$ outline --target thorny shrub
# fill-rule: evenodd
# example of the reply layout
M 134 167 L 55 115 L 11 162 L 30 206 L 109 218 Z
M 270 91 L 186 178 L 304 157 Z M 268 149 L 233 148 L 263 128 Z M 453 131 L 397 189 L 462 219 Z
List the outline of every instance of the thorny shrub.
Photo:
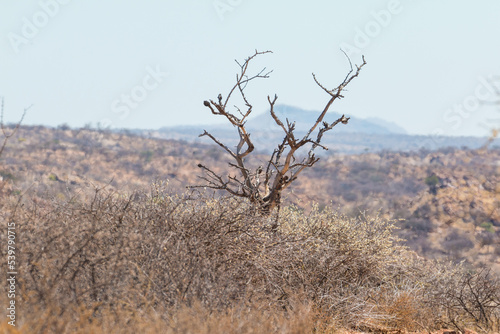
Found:
M 394 224 L 375 217 L 348 218 L 328 209 L 314 209 L 306 215 L 294 207 L 281 208 L 278 230 L 273 228 L 275 217 L 259 215 L 246 201 L 232 198 L 216 198 L 201 194 L 171 195 L 163 183 L 154 183 L 149 191 L 128 194 L 100 189 L 76 192 L 68 200 L 34 197 L 27 199 L 4 198 L 0 204 L 2 227 L 9 221 L 16 223 L 19 249 L 19 320 L 23 330 L 32 333 L 55 332 L 59 333 L 84 332 L 98 328 L 110 334 L 112 327 L 127 325 L 130 331 L 175 333 L 188 331 L 209 332 L 215 328 L 227 332 L 253 332 L 248 318 L 259 319 L 252 326 L 267 326 L 265 331 L 280 333 L 296 331 L 295 326 L 303 332 L 321 332 L 334 328 L 426 330 L 443 326 L 472 327 L 487 330 L 499 325 L 499 284 L 485 272 L 469 273 L 462 267 L 425 261 L 403 247 L 393 233 Z M 1 228 L 0 241 L 5 244 L 7 228 Z M 6 292 L 0 298 L 2 304 L 6 302 Z M 4 259 L 6 248 L 1 248 L 0 254 Z M 150 319 L 147 327 L 140 319 Z

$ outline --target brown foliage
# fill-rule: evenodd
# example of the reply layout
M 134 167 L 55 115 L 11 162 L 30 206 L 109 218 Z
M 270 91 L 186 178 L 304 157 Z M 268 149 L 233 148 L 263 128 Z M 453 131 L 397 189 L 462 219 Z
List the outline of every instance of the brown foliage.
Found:
M 477 313 L 478 321 L 466 323 L 490 329 L 498 319 L 499 306 L 488 301 L 498 297 L 498 286 L 483 274 L 479 285 L 473 283 L 462 269 L 423 261 L 399 245 L 392 232 L 394 225 L 376 217 L 347 218 L 327 209 L 304 214 L 293 206 L 282 209 L 278 231 L 272 229 L 273 219 L 254 213 L 251 203 L 238 199 L 170 195 L 159 182 L 148 191 L 129 194 L 101 189 L 89 192 L 82 188 L 67 200 L 34 197 L 17 202 L 13 199 L 0 203 L 2 227 L 8 220 L 16 223 L 20 249 L 19 261 L 20 322 L 22 331 L 32 333 L 54 332 L 61 333 L 84 332 L 92 329 L 118 333 L 124 325 L 141 332 L 249 332 L 253 330 L 279 333 L 324 332 L 340 327 L 417 329 L 434 328 L 446 324 L 462 326 L 456 319 L 468 319 L 478 308 L 460 306 L 457 300 L 484 308 L 484 315 Z M 0 241 L 6 241 L 5 229 L 1 229 Z M 468 288 L 468 284 L 473 287 L 486 284 L 488 289 Z M 2 292 L 0 300 L 6 301 Z

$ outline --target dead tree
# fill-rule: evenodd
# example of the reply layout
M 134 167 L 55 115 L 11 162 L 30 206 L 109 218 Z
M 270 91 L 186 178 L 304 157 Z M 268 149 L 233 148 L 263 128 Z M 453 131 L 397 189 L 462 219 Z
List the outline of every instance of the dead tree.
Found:
M 23 121 L 27 111 L 32 107 L 30 106 L 26 108 L 25 108 L 20 120 L 17 122 L 13 130 L 9 133 L 8 133 L 3 119 L 4 113 L 4 100 L 2 97 L 1 101 L 0 120 L 0 127 L 3 137 L 3 141 L 0 147 L 0 156 L 1 156 L 5 148 L 8 141 L 18 130 L 22 122 Z
M 203 101 L 203 104 L 215 115 L 220 115 L 224 117 L 238 130 L 239 142 L 234 151 L 205 130 L 200 136 L 207 136 L 228 153 L 234 161 L 228 164 L 236 171 L 235 175 L 222 176 L 203 164 L 197 164 L 204 172 L 200 178 L 204 180 L 205 184 L 192 187 L 204 187 L 226 191 L 235 196 L 249 199 L 263 214 L 270 214 L 272 210 L 280 205 L 282 192 L 296 180 L 298 176 L 305 168 L 311 167 L 320 159 L 313 154 L 317 147 L 328 150 L 321 142 L 323 135 L 339 123 L 347 124 L 349 119 L 343 115 L 332 123 L 322 121 L 333 102 L 344 97 L 342 94 L 346 87 L 357 76 L 366 62 L 363 56 L 363 63 L 354 70 L 349 57 L 350 70 L 341 83 L 333 89 L 328 89 L 318 81 L 314 73 L 313 78 L 317 85 L 327 93 L 330 97 L 323 110 L 307 132 L 302 138 L 296 138 L 295 129 L 295 123 L 286 119 L 286 123 L 282 122 L 276 114 L 274 108 L 277 98 L 276 94 L 272 99 L 268 96 L 271 117 L 284 133 L 283 140 L 278 144 L 264 166 L 261 166 L 251 170 L 245 163 L 247 156 L 254 151 L 255 147 L 245 126 L 248 117 L 252 111 L 252 106 L 245 95 L 245 89 L 250 81 L 260 78 L 268 78 L 272 71 L 266 72 L 265 68 L 254 75 L 248 75 L 248 68 L 251 62 L 255 57 L 272 52 L 268 51 L 260 52 L 256 51 L 253 55 L 249 57 L 242 63 L 236 62 L 240 66 L 240 71 L 236 76 L 236 82 L 224 99 L 220 93 L 216 100 Z M 235 111 L 229 111 L 228 103 L 235 94 L 240 95 L 245 106 L 243 111 L 235 106 Z M 306 146 L 309 147 L 307 156 L 298 160 L 296 155 L 298 150 Z M 313 132 L 318 128 L 314 139 Z

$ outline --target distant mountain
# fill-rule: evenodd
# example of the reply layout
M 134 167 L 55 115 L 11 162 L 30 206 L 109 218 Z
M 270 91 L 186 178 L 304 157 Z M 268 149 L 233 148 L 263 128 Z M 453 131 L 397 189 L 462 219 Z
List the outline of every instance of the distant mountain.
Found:
M 397 151 L 412 151 L 424 148 L 433 150 L 448 147 L 460 148 L 465 147 L 475 149 L 487 144 L 487 138 L 475 137 L 459 137 L 408 135 L 404 129 L 392 122 L 376 118 L 363 119 L 352 116 L 347 125 L 339 124 L 330 132 L 323 137 L 322 144 L 329 147 L 329 151 L 316 150 L 318 155 L 325 155 L 335 153 L 353 154 L 365 152 L 376 152 L 384 150 Z M 233 148 L 238 144 L 239 138 L 235 127 L 227 123 L 212 125 L 199 125 L 164 127 L 157 130 L 136 130 L 139 133 L 158 138 L 181 140 L 192 143 L 199 143 L 214 144 L 208 137 L 199 137 L 203 130 L 207 130 L 222 142 Z M 258 151 L 271 153 L 282 140 L 284 131 L 275 123 L 268 111 L 247 120 L 246 127 Z M 286 118 L 291 122 L 295 121 L 296 134 L 298 138 L 308 131 L 319 115 L 321 111 L 310 111 L 287 105 L 275 105 L 275 111 L 278 117 L 286 124 Z M 323 120 L 331 123 L 343 115 L 329 111 Z M 496 139 L 490 146 L 500 146 L 500 139 Z
M 340 124 L 336 126 L 335 132 L 352 133 L 377 134 L 407 134 L 404 129 L 394 123 L 377 118 L 363 119 L 355 117 L 351 117 L 347 126 Z M 318 117 L 322 111 L 309 111 L 297 107 L 286 105 L 276 105 L 274 109 L 277 116 L 285 123 L 287 118 L 291 122 L 296 121 L 296 129 L 300 132 L 307 131 Z M 265 112 L 251 119 L 247 123 L 247 128 L 250 130 L 256 129 L 261 130 L 265 129 L 274 130 L 280 130 L 268 112 Z M 328 112 L 325 116 L 324 120 L 330 123 L 342 116 L 341 114 L 334 112 Z

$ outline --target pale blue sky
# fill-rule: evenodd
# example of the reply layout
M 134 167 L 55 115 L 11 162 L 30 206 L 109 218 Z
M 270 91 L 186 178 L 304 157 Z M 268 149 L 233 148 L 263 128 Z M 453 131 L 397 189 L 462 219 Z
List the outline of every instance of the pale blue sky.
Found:
M 493 99 L 494 84 L 500 88 L 500 1 L 441 0 L 279 1 L 248 0 L 106 1 L 30 0 L 18 1 L 0 0 L 0 96 L 4 96 L 6 120 L 15 121 L 24 107 L 34 103 L 25 120 L 26 124 L 56 125 L 66 123 L 72 126 L 101 122 L 116 128 L 154 128 L 184 124 L 203 124 L 219 122 L 202 103 L 205 99 L 215 99 L 219 92 L 224 95 L 233 83 L 238 68 L 233 59 L 242 60 L 256 50 L 273 50 L 273 54 L 262 56 L 255 64 L 255 71 L 264 66 L 274 70 L 270 79 L 253 83 L 248 92 L 256 113 L 266 112 L 268 95 L 278 94 L 279 102 L 313 110 L 322 109 L 329 97 L 311 80 L 313 71 L 324 85 L 334 88 L 348 72 L 348 62 L 338 48 L 343 47 L 358 64 L 363 53 L 368 63 L 360 75 L 349 87 L 344 100 L 333 105 L 333 110 L 360 118 L 377 117 L 393 121 L 413 134 L 488 135 L 488 128 L 500 126 L 500 109 L 482 106 L 480 102 Z

